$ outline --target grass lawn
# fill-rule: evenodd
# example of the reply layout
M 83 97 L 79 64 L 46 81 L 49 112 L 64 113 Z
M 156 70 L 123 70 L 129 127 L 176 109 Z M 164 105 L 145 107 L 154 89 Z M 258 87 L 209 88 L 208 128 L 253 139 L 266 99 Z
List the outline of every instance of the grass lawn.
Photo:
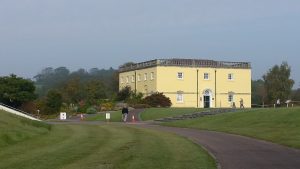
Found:
M 150 109 L 145 109 L 145 111 L 141 113 L 141 115 L 140 116 L 143 121 L 159 119 L 160 118 L 170 117 L 180 115 L 197 112 L 203 111 L 205 109 L 197 108 L 148 108 Z
M 105 118 L 106 114 L 104 113 L 100 113 L 102 114 L 96 114 L 96 115 L 85 118 L 85 120 L 90 121 L 106 121 L 106 116 Z M 119 122 L 123 121 L 121 120 L 122 118 L 121 111 L 114 111 L 116 112 L 111 112 L 110 115 L 111 116 L 110 119 L 111 117 L 110 121 L 113 122 Z
M 239 112 L 222 114 L 213 116 L 208 116 L 201 118 L 190 120 L 188 120 L 166 123 L 161 124 L 163 125 L 181 127 L 209 130 L 219 131 L 243 135 L 256 138 L 265 140 L 284 145 L 296 148 L 300 148 L 300 108 L 280 108 L 276 109 L 272 108 L 267 109 L 255 109 Z
M 198 168 L 207 169 L 216 168 L 215 161 L 199 146 L 186 139 L 173 134 L 138 128 L 127 126 L 121 124 L 87 125 L 80 124 L 76 125 L 68 125 L 64 124 L 54 125 L 48 125 L 41 123 L 36 123 L 13 116 L 0 111 L 0 139 L 1 143 L 0 160 L 0 168 L 35 169 L 51 169 L 55 168 L 72 169 L 125 169 L 149 169 L 158 168 L 165 169 Z M 11 144 L 10 140 L 14 140 Z

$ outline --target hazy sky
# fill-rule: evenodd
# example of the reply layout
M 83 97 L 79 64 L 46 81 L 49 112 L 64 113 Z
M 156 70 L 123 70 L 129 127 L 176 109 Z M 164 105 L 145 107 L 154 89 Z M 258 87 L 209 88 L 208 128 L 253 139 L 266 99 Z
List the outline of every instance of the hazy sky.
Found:
M 137 62 L 160 58 L 188 58 L 211 59 L 225 61 L 248 61 L 252 63 L 254 79 L 260 78 L 271 66 L 286 61 L 292 66 L 292 78 L 296 79 L 296 87 L 299 87 L 300 77 L 300 0 L 294 0 L 164 0 L 59 0 L 0 0 L 0 75 L 7 75 L 13 73 L 26 77 L 31 78 L 45 67 L 54 67 L 65 66 L 72 70 L 80 68 L 90 69 L 94 67 L 103 68 L 116 67 L 125 62 L 132 61 Z

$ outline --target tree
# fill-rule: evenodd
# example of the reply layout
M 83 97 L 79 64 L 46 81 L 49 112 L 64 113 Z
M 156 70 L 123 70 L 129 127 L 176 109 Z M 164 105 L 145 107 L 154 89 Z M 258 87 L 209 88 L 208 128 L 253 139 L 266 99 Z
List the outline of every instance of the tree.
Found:
M 47 94 L 43 110 L 43 113 L 48 114 L 54 114 L 59 112 L 62 105 L 62 95 L 56 90 L 49 90 L 49 92 Z
M 34 83 L 30 80 L 24 79 L 15 75 L 11 75 L 11 76 L 0 77 L 0 102 L 1 102 L 10 106 L 12 106 L 18 108 L 23 104 L 27 102 L 34 101 L 32 100 L 36 99 L 36 95 L 34 94 L 35 88 Z
M 293 90 L 292 95 L 292 100 L 295 101 L 300 101 L 300 88 L 296 89 L 298 90 Z
M 87 98 L 86 99 L 89 104 L 97 104 L 97 100 L 104 99 L 106 98 L 106 94 L 105 92 L 106 90 L 104 84 L 99 80 L 90 80 L 92 81 L 88 81 L 85 86 L 85 90 Z
M 163 93 L 156 92 L 158 93 L 155 93 L 149 96 L 145 97 L 143 102 L 146 104 L 147 104 L 153 107 L 170 107 L 172 104 L 170 98 L 166 97 Z
M 267 94 L 267 98 L 269 102 L 270 103 L 274 103 L 278 98 L 279 100 L 284 101 L 288 99 L 291 93 L 292 88 L 294 83 L 294 80 L 290 79 L 291 69 L 287 62 L 283 62 L 280 66 L 276 65 L 270 69 L 269 70 L 264 76 L 263 74 L 264 84 Z
M 66 82 L 66 83 L 61 90 L 63 94 L 64 101 L 68 103 L 77 103 L 85 98 L 85 94 L 82 88 L 81 81 L 80 83 L 80 78 L 76 77 L 78 78 L 73 78 Z
M 123 89 L 118 92 L 116 100 L 121 101 L 123 101 L 129 98 L 130 98 L 130 97 L 132 93 L 131 88 L 128 86 L 124 87 Z
M 260 79 L 258 80 L 252 80 L 252 92 L 251 90 L 252 96 L 252 104 L 256 104 L 260 105 L 265 103 L 267 95 L 264 84 L 264 81 Z

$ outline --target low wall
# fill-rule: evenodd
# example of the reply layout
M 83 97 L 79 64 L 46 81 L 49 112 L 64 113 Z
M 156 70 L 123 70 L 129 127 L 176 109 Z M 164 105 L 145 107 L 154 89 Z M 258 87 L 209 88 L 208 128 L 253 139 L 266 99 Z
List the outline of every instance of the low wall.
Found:
M 33 120 L 40 121 L 42 121 L 38 119 L 31 116 L 27 115 L 23 113 L 8 107 L 1 105 L 0 106 L 0 110 L 6 111 L 6 112 L 14 114 L 22 117 L 27 118 Z

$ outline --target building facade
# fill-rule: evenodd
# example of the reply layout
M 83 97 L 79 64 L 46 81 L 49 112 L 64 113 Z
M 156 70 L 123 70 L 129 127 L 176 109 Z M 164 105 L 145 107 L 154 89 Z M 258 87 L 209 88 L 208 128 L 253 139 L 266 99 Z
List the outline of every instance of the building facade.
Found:
M 249 108 L 251 107 L 251 65 L 247 62 L 226 62 L 209 60 L 189 59 L 159 59 L 133 64 L 128 64 L 119 67 L 119 90 L 129 85 L 133 91 L 142 93 L 146 96 L 156 92 L 161 92 L 168 97 L 169 97 L 172 103 L 172 107 L 188 107 L 211 108 L 227 108 L 235 106 L 240 108 L 240 103 L 243 103 L 244 107 Z

